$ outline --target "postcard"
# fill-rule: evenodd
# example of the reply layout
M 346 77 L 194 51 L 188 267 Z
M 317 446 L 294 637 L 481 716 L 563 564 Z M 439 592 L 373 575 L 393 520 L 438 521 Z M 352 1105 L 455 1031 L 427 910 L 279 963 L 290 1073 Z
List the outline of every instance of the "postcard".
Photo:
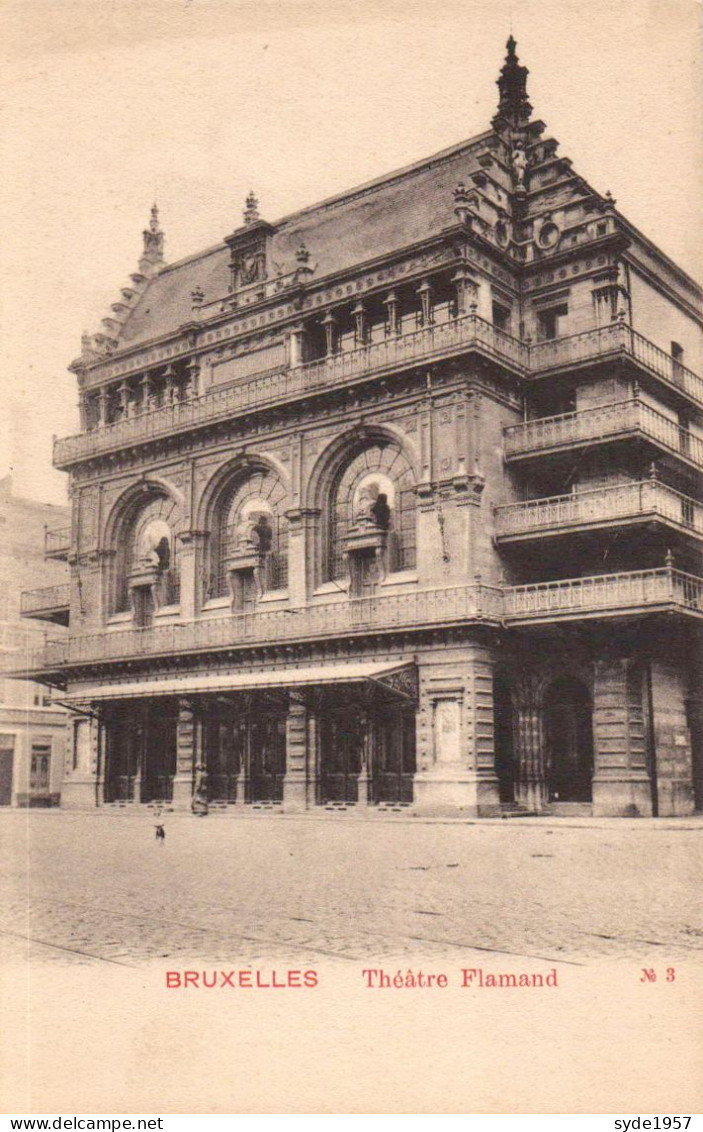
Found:
M 700 7 L 691 0 L 606 2 L 315 0 L 3 0 L 3 465 L 0 471 L 0 840 L 0 985 L 5 1006 L 0 1051 L 0 1093 L 6 1114 L 137 1114 L 166 1122 L 174 1114 L 612 1114 L 626 1130 L 651 1113 L 668 1129 L 700 1110 L 703 778 L 703 295 L 701 287 Z

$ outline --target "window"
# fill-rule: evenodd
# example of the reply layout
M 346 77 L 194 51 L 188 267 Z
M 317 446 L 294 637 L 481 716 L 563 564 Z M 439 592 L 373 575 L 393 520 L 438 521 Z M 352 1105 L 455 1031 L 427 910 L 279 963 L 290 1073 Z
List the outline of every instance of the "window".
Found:
M 615 292 L 613 287 L 604 287 L 593 290 L 593 300 L 596 326 L 601 326 L 608 325 L 612 320 L 615 314 Z
M 41 688 L 37 688 L 34 692 L 33 697 L 33 702 L 35 706 L 46 707 L 51 707 L 51 695 Z
M 144 601 L 140 604 L 166 606 L 178 603 L 180 594 L 179 567 L 177 556 L 178 545 L 173 533 L 177 516 L 177 505 L 171 498 L 160 496 L 155 496 L 130 516 L 128 523 L 122 530 L 117 549 L 115 612 L 128 611 L 131 607 L 131 600 L 129 580 L 131 574 L 145 567 L 155 567 L 157 594 L 141 595 Z
M 568 307 L 565 303 L 561 305 L 538 311 L 538 330 L 540 340 L 552 340 L 560 336 L 562 332 L 563 324 L 562 320 L 568 315 Z
M 350 525 L 353 521 L 354 503 L 364 482 L 372 478 L 376 472 L 379 480 L 388 481 L 390 486 L 382 488 L 390 508 L 388 527 L 388 568 L 391 572 L 414 568 L 416 563 L 416 516 L 414 482 L 412 472 L 402 452 L 391 445 L 378 443 L 357 453 L 340 471 L 331 494 L 328 516 L 327 531 L 326 578 L 339 579 L 347 576 L 348 570 L 345 542 Z
M 49 791 L 50 781 L 51 745 L 47 743 L 33 743 L 31 747 L 30 780 L 30 790 L 37 791 Z
M 497 302 L 493 302 L 492 307 L 492 320 L 494 327 L 502 331 L 509 332 L 511 319 L 511 309 Z
M 285 589 L 288 583 L 288 524 L 285 515 L 287 499 L 285 488 L 276 474 L 268 469 L 263 468 L 250 474 L 246 480 L 238 479 L 227 492 L 219 508 L 212 545 L 210 575 L 207 581 L 205 599 L 229 595 L 228 560 L 237 549 L 241 535 L 242 525 L 255 527 L 259 535 L 265 530 L 265 544 L 260 546 L 266 553 L 260 580 L 265 591 Z

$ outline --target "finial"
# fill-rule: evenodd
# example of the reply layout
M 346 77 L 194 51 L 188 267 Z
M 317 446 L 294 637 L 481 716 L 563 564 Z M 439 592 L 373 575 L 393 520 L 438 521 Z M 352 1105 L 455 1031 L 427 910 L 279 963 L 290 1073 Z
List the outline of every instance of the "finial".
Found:
M 603 207 L 605 211 L 610 211 L 614 210 L 616 205 L 616 201 L 612 194 L 610 190 L 607 190 L 604 197 L 603 202 Z
M 247 197 L 245 204 L 245 209 L 243 213 L 244 225 L 250 225 L 261 219 L 258 210 L 258 200 L 252 189 Z
M 500 97 L 498 111 L 493 120 L 493 125 L 496 129 L 507 126 L 518 128 L 526 124 L 530 118 L 532 107 L 528 99 L 526 86 L 529 69 L 519 65 L 515 50 L 516 42 L 511 33 L 507 42 L 507 54 L 497 82 Z
M 298 264 L 303 267 L 307 265 L 310 257 L 310 253 L 304 242 L 301 242 L 295 253 L 295 257 Z
M 665 565 L 667 569 L 672 569 L 674 565 L 674 556 L 670 548 L 666 551 L 665 561 Z
M 155 202 L 151 209 L 149 225 L 143 232 L 143 253 L 139 263 L 140 272 L 147 277 L 154 275 L 164 263 L 163 251 L 164 247 L 164 234 L 160 228 L 158 207 Z
M 201 308 L 204 298 L 204 293 L 202 289 L 199 285 L 196 285 L 191 292 L 191 305 L 193 310 L 198 310 Z

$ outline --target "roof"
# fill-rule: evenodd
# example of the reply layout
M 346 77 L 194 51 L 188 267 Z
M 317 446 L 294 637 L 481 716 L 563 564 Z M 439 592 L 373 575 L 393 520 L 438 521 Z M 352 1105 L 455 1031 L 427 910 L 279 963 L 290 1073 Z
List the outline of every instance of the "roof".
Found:
M 284 271 L 294 270 L 296 249 L 304 242 L 310 254 L 310 264 L 315 266 L 315 279 L 345 271 L 353 266 L 413 244 L 455 222 L 453 190 L 460 180 L 467 181 L 478 168 L 477 155 L 484 151 L 490 130 L 422 160 L 276 221 L 269 259 Z M 208 303 L 228 293 L 230 252 L 225 242 L 166 267 L 150 281 L 120 335 L 120 347 L 131 346 L 169 334 L 192 318 L 191 291 L 200 286 Z

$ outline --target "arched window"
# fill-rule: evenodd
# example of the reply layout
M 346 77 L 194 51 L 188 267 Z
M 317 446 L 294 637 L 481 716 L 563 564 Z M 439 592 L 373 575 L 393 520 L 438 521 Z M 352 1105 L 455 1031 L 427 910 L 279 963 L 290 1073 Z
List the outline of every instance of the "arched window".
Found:
M 130 576 L 144 567 L 153 567 L 157 575 L 158 603 L 162 606 L 177 604 L 180 597 L 179 574 L 177 556 L 177 546 L 174 531 L 178 508 L 175 501 L 165 495 L 152 496 L 146 503 L 134 506 L 119 530 L 116 561 L 115 612 L 130 610 Z
M 383 509 L 383 528 L 388 530 L 387 570 L 393 572 L 414 568 L 416 564 L 416 525 L 414 479 L 412 471 L 403 453 L 393 445 L 380 442 L 360 450 L 339 471 L 332 488 L 329 503 L 326 544 L 326 577 L 333 580 L 344 577 L 348 571 L 344 548 L 349 529 L 363 500 L 368 497 L 370 513 Z
M 262 574 L 262 583 L 265 590 L 285 589 L 288 583 L 288 525 L 285 517 L 286 491 L 278 476 L 269 469 L 260 469 L 250 474 L 244 480 L 240 477 L 227 489 L 217 509 L 212 537 L 211 566 L 206 598 L 230 595 L 226 562 L 238 545 L 238 532 L 245 523 L 256 530 L 259 548 L 266 552 Z

